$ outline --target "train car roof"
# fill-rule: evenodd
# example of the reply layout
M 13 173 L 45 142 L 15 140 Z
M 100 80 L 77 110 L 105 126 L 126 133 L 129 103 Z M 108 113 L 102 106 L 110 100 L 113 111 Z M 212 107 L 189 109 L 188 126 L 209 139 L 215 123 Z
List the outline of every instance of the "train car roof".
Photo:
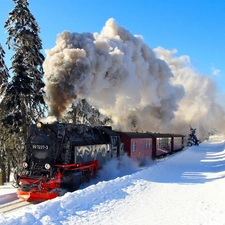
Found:
M 166 138 L 170 137 L 168 138 L 177 137 L 185 137 L 185 135 L 178 134 L 164 133 L 154 133 L 148 132 L 144 133 L 136 132 L 122 132 L 120 131 L 119 133 L 126 135 L 131 138 Z
M 151 133 L 152 136 L 156 138 L 171 137 L 185 137 L 185 135 L 178 134 L 166 133 Z
M 185 137 L 185 135 L 179 134 L 171 134 L 172 137 Z
M 150 133 L 146 133 L 132 132 L 118 132 L 125 135 L 131 138 L 152 138 L 152 135 Z
M 173 134 L 167 133 L 151 133 L 152 136 L 156 138 L 161 138 L 165 137 L 166 138 L 170 137 L 171 139 L 172 135 Z

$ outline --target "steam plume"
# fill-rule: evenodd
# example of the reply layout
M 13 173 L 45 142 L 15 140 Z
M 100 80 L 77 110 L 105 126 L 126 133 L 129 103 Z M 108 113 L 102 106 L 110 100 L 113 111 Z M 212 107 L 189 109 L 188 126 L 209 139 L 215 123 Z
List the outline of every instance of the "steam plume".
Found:
M 216 87 L 214 81 L 209 78 L 202 75 L 198 75 L 191 67 L 190 61 L 187 56 L 175 57 L 176 51 L 171 51 L 160 48 L 155 49 L 154 51 L 145 44 L 142 37 L 132 35 L 129 31 L 124 28 L 119 26 L 113 19 L 108 19 L 100 34 L 96 33 L 85 33 L 79 34 L 66 31 L 57 36 L 56 46 L 46 52 L 47 56 L 43 65 L 45 74 L 44 78 L 45 82 L 45 100 L 49 107 L 49 116 L 61 117 L 74 100 L 79 99 L 86 98 L 90 104 L 98 108 L 100 112 L 112 118 L 115 128 L 128 131 L 133 129 L 137 129 L 142 131 L 173 132 L 182 132 L 186 135 L 189 130 L 189 124 L 200 129 L 202 134 L 210 127 L 215 125 L 212 118 L 219 116 L 218 126 L 225 121 L 223 109 L 215 102 Z
M 175 50 L 170 51 L 160 47 L 154 49 L 157 56 L 163 60 L 165 60 L 168 65 L 172 70 L 174 76 L 171 80 L 173 84 L 182 84 L 185 89 L 185 95 L 183 99 L 179 102 L 179 110 L 175 112 L 175 118 L 172 122 L 173 131 L 174 130 L 181 132 L 185 130 L 188 124 L 189 124 L 196 128 L 200 137 L 207 137 L 209 131 L 215 130 L 225 133 L 225 129 L 224 125 L 225 121 L 225 112 L 224 110 L 217 100 L 218 94 L 217 87 L 215 82 L 212 77 L 207 76 L 197 73 L 191 64 L 189 56 L 183 56 L 177 57 L 174 55 L 178 52 Z
M 109 19 L 100 34 L 83 33 L 83 34 L 64 32 L 57 37 L 56 46 L 47 52 L 47 56 L 44 64 L 46 101 L 49 107 L 49 115 L 58 117 L 62 116 L 68 106 L 77 98 L 86 98 L 104 114 L 111 117 L 117 127 L 130 130 L 134 125 L 142 129 L 147 129 L 146 120 L 150 121 L 151 127 L 157 131 L 159 127 L 168 125 L 170 121 L 174 118 L 174 113 L 178 108 L 178 102 L 184 95 L 184 88 L 180 85 L 172 85 L 169 78 L 173 77 L 171 70 L 165 62 L 156 57 L 154 52 L 145 44 L 140 36 L 133 36 L 130 32 L 123 28 L 118 26 L 113 19 Z

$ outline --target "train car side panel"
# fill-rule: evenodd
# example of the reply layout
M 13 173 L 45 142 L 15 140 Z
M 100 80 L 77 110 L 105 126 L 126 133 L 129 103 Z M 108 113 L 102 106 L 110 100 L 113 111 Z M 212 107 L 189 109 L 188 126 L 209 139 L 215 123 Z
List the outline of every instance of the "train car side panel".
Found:
M 148 157 L 152 158 L 152 138 L 148 133 L 144 133 L 126 132 L 120 132 L 121 140 L 124 144 L 124 151 L 133 159 L 139 162 L 139 164 L 143 163 L 143 162 L 147 156 Z
M 184 135 L 173 134 L 172 137 L 172 150 L 176 152 L 177 151 L 182 150 L 184 147 Z
M 172 136 L 170 134 L 166 134 L 154 133 L 155 134 L 151 134 L 154 136 L 153 141 L 153 154 L 154 158 L 162 156 L 168 154 L 172 153 Z
M 130 157 L 135 160 L 139 162 L 141 164 L 144 160 L 144 154 L 143 145 L 142 143 L 143 139 L 131 138 L 131 147 L 130 151 L 131 153 Z
M 111 147 L 111 145 L 109 144 L 105 144 L 101 145 L 97 145 L 81 146 L 75 146 L 74 152 L 75 150 L 74 157 L 75 155 L 74 163 L 77 164 L 86 162 L 90 162 L 94 160 L 98 160 L 98 166 L 101 167 L 102 167 L 104 163 L 110 160 L 112 156 Z
M 152 158 L 153 150 L 152 151 L 153 143 L 152 137 L 147 139 L 145 139 L 143 145 L 144 143 L 144 152 L 145 158 Z

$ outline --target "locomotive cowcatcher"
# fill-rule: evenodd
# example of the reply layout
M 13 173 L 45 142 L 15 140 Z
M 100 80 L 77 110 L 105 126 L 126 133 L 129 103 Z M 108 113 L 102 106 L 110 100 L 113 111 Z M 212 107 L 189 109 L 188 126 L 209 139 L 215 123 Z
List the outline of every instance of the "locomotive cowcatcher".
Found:
M 34 202 L 39 202 L 55 198 L 60 195 L 60 191 L 64 189 L 67 191 L 75 191 L 80 185 L 80 184 L 90 179 L 102 165 L 113 158 L 118 158 L 123 155 L 123 145 L 120 141 L 119 135 L 108 126 L 91 127 L 81 124 L 60 123 L 46 124 L 40 122 L 30 125 L 24 151 L 26 157 L 22 163 L 21 161 L 21 171 L 18 175 L 17 180 L 18 189 L 17 193 L 18 197 L 24 200 Z

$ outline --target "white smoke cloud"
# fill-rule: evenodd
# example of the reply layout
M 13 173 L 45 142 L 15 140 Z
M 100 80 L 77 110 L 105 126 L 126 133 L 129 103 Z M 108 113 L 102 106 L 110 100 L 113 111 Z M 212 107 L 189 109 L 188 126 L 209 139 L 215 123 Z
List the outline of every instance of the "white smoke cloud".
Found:
M 56 46 L 47 52 L 47 56 L 44 64 L 46 101 L 49 107 L 49 115 L 59 117 L 63 114 L 72 101 L 78 98 L 86 98 L 103 113 L 113 119 L 115 125 L 119 128 L 130 130 L 134 125 L 143 130 L 153 130 L 158 131 L 160 127 L 165 128 L 174 117 L 174 113 L 178 108 L 177 102 L 183 97 L 184 93 L 183 89 L 181 85 L 172 85 L 170 79 L 173 75 L 170 69 L 166 63 L 155 56 L 155 54 L 143 41 L 141 37 L 133 36 L 130 32 L 123 28 L 118 26 L 113 19 L 109 19 L 100 34 L 96 33 L 92 34 L 88 33 L 78 34 L 76 33 L 64 32 L 57 37 Z
M 189 56 L 183 56 L 177 57 L 174 55 L 178 52 L 175 50 L 170 51 L 160 47 L 154 49 L 157 56 L 165 61 L 171 69 L 174 75 L 174 76 L 171 80 L 173 84 L 181 84 L 185 89 L 185 95 L 179 103 L 179 110 L 175 112 L 175 118 L 172 122 L 173 129 L 179 132 L 184 132 L 188 124 L 197 129 L 198 135 L 202 138 L 207 136 L 209 131 L 215 129 L 219 132 L 225 132 L 225 112 L 217 100 L 218 93 L 216 84 L 212 77 L 201 75 L 203 74 L 198 74 L 192 66 L 190 60 Z
M 153 50 L 145 44 L 142 37 L 133 35 L 127 30 L 116 23 L 114 19 L 108 19 L 100 34 L 96 33 L 85 33 L 79 34 L 66 31 L 57 36 L 56 46 L 46 52 L 47 56 L 43 65 L 44 70 L 45 90 L 46 95 L 45 100 L 49 107 L 49 116 L 62 117 L 68 107 L 76 99 L 86 98 L 90 104 L 99 109 L 102 114 L 112 117 L 114 128 L 129 131 L 135 128 L 141 131 L 164 132 L 172 132 L 176 131 L 185 134 L 189 132 L 189 124 L 198 129 L 206 131 L 202 121 L 207 117 L 206 126 L 210 127 L 215 114 L 220 116 L 220 118 L 224 119 L 224 111 L 216 104 L 214 100 L 216 89 L 215 84 L 211 78 L 196 74 L 191 66 L 189 57 L 185 56 L 178 57 L 174 57 L 175 51 L 171 51 L 160 48 Z

